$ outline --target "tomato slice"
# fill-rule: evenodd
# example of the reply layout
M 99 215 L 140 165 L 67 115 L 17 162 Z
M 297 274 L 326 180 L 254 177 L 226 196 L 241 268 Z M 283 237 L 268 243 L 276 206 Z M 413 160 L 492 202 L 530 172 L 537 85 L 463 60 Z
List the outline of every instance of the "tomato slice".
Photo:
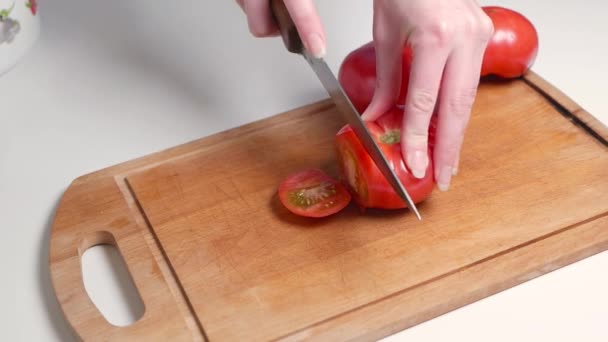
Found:
M 328 216 L 337 213 L 348 205 L 351 199 L 351 195 L 342 183 L 334 179 L 321 170 L 317 169 L 309 169 L 294 173 L 285 178 L 280 185 L 278 191 L 280 200 L 285 207 L 293 213 L 301 216 L 318 218 Z

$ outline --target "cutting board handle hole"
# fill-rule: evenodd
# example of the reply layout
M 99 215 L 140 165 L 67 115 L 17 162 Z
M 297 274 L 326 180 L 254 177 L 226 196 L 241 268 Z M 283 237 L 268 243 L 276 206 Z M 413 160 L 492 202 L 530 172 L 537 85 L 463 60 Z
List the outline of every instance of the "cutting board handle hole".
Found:
M 120 253 L 114 245 L 105 243 L 96 245 L 86 249 L 81 254 L 82 275 L 86 292 L 106 320 L 112 325 L 121 327 L 133 324 L 143 316 L 145 309 L 144 305 L 123 259 Z

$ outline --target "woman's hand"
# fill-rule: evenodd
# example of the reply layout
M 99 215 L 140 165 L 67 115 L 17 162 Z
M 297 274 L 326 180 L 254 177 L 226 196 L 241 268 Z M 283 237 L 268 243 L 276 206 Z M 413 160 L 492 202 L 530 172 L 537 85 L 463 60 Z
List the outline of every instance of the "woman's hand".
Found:
M 435 178 L 439 188 L 444 191 L 448 189 L 452 176 L 457 173 L 460 152 L 472 105 L 476 95 L 482 61 L 486 46 L 493 32 L 492 22 L 474 0 L 375 0 L 373 36 L 377 55 L 377 82 L 373 100 L 363 115 L 364 120 L 375 120 L 393 106 L 398 95 L 401 79 L 401 54 L 404 44 L 409 44 L 414 52 L 406 100 L 402 136 L 402 147 L 406 157 L 405 163 L 416 177 L 422 178 L 428 165 L 428 129 L 432 114 L 437 109 L 438 123 L 434 156 Z
M 447 190 L 452 176 L 457 173 L 460 152 L 472 105 L 476 95 L 482 61 L 486 46 L 493 33 L 492 21 L 482 10 L 475 0 L 375 0 L 373 33 L 377 59 L 377 82 L 373 100 L 363 115 L 363 119 L 371 121 L 377 119 L 396 103 L 401 81 L 401 53 L 405 44 L 409 44 L 413 52 L 413 58 L 406 101 L 401 143 L 406 156 L 406 164 L 415 177 L 422 178 L 428 165 L 428 130 L 431 117 L 436 110 L 438 117 L 438 123 L 434 153 L 435 179 L 440 189 Z M 323 56 L 325 52 L 325 35 L 318 15 L 312 0 L 283 0 L 306 48 L 317 57 Z M 275 36 L 279 33 L 270 11 L 269 0 L 236 0 L 247 15 L 250 32 L 257 37 Z
M 324 57 L 326 48 L 326 40 L 324 31 L 319 17 L 314 4 L 313 0 L 283 0 L 297 29 L 305 48 L 316 57 Z M 279 32 L 271 13 L 269 0 L 237 0 L 237 2 L 246 14 L 250 32 L 256 37 L 262 37 L 277 36 Z

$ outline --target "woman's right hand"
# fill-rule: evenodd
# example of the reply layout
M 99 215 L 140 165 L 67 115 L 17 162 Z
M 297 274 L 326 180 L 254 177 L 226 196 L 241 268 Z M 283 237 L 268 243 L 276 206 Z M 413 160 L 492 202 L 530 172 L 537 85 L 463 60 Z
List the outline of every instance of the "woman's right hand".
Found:
M 297 29 L 305 48 L 316 57 L 321 57 L 325 56 L 326 44 L 325 34 L 313 0 L 284 0 L 285 5 Z M 256 37 L 271 37 L 279 35 L 279 31 L 271 13 L 269 0 L 236 0 L 238 4 L 246 14 L 248 23 L 249 31 Z

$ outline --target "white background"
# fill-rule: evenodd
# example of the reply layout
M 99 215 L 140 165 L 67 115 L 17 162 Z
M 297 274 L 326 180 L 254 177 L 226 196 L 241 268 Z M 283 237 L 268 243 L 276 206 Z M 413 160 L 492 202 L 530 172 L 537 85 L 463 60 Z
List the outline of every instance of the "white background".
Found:
M 77 176 L 325 98 L 324 90 L 302 59 L 286 53 L 280 39 L 264 40 L 250 38 L 241 10 L 230 0 L 217 1 L 203 0 L 159 1 L 130 0 L 84 1 L 55 0 L 41 2 L 42 32 L 38 44 L 17 67 L 0 78 L 0 225 L 3 235 L 0 242 L 2 280 L 0 284 L 0 336 L 7 341 L 69 341 L 73 339 L 54 299 L 47 266 L 49 225 L 60 196 L 70 182 Z M 540 340 L 563 341 L 608 341 L 608 253 L 603 253 L 402 332 L 386 340 L 429 341 L 456 340 L 479 341 L 523 341 Z M 608 124 L 608 105 L 606 94 L 608 39 L 607 5 L 600 0 L 574 1 L 557 0 L 517 1 L 494 1 L 522 12 L 534 22 L 540 35 L 540 53 L 533 69 Z M 335 72 L 346 53 L 371 39 L 371 0 L 335 0 L 317 2 L 328 34 L 328 60 Z M 87 256 L 86 265 L 93 267 L 86 287 L 102 290 L 115 283 L 104 267 L 114 259 L 100 249 Z M 109 300 L 103 307 L 120 320 L 129 318 L 115 296 L 101 291 L 97 298 Z

